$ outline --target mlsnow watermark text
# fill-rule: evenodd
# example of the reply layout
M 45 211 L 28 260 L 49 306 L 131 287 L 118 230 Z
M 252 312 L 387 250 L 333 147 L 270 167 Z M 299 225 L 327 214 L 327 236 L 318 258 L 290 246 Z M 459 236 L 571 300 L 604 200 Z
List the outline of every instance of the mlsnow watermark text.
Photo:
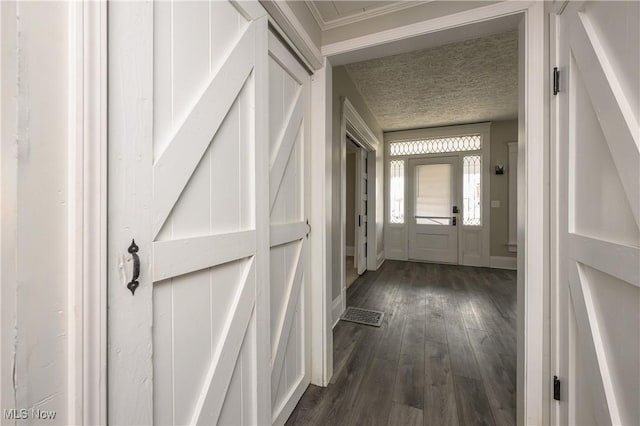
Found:
M 32 409 L 4 409 L 3 411 L 4 419 L 9 420 L 54 420 L 57 414 L 56 410 L 43 410 L 31 408 Z

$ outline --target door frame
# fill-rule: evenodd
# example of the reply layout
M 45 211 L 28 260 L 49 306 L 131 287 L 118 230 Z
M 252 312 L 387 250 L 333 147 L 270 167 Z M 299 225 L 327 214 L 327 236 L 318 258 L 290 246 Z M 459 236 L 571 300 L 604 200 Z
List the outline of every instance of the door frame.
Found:
M 70 424 L 106 424 L 107 420 L 107 148 L 107 81 L 107 42 L 108 36 L 107 13 L 107 3 L 103 1 L 96 2 L 83 1 L 69 3 L 69 97 L 69 225 L 68 255 L 69 279 L 68 352 L 67 377 L 69 385 L 68 419 Z
M 338 297 L 334 297 L 331 303 L 332 307 L 331 328 L 337 324 L 337 319 L 346 309 L 346 267 L 345 263 L 346 225 L 346 169 L 347 135 L 359 144 L 360 149 L 367 151 L 367 194 L 375 194 L 375 160 L 377 152 L 383 148 L 381 143 L 357 111 L 348 98 L 344 97 L 341 103 L 342 107 L 340 135 L 341 139 L 340 166 L 341 173 L 340 192 L 340 213 L 341 217 L 340 230 L 340 245 L 338 249 L 340 258 L 340 286 L 341 292 Z M 370 244 L 376 241 L 375 212 L 375 200 L 368 195 L 367 204 L 368 215 L 367 224 L 367 237 L 366 270 L 374 270 L 378 267 L 376 257 L 376 244 Z M 357 157 L 356 164 L 361 163 Z M 358 177 L 358 170 L 356 170 L 356 180 Z
M 330 219 L 331 207 L 330 183 L 332 179 L 331 162 L 332 151 L 331 60 L 340 56 L 341 61 L 347 55 L 382 46 L 387 49 L 387 55 L 397 52 L 403 43 L 428 34 L 514 15 L 522 16 L 519 32 L 522 47 L 519 51 L 519 143 L 518 188 L 518 226 L 518 305 L 517 424 L 541 424 L 549 422 L 550 409 L 549 328 L 549 284 L 550 280 L 549 259 L 549 160 L 549 117 L 548 27 L 545 19 L 546 7 L 541 1 L 521 2 L 502 2 L 394 28 L 323 46 L 324 64 L 318 70 L 314 79 L 313 104 L 313 117 L 318 120 L 312 143 L 325 158 L 324 169 L 311 184 L 314 190 L 322 188 L 321 193 L 312 195 L 317 202 L 322 202 L 324 245 L 321 258 L 316 258 L 327 268 L 322 275 L 323 281 L 312 302 L 316 305 L 312 321 L 312 329 L 320 331 L 312 336 L 312 347 L 322 351 L 313 364 L 315 384 L 327 385 L 333 373 L 332 357 L 333 337 L 331 331 L 331 281 L 330 276 L 331 236 L 332 224 Z
M 520 102 L 527 109 L 519 124 L 519 152 L 523 153 L 519 166 L 518 193 L 525 195 L 518 199 L 518 265 L 518 338 L 518 378 L 517 423 L 548 423 L 550 406 L 548 293 L 549 289 L 549 190 L 546 185 L 549 173 L 548 152 L 549 137 L 548 52 L 544 5 L 535 1 L 521 2 L 504 2 L 427 20 L 324 46 L 321 60 L 310 61 L 316 69 L 312 79 L 312 158 L 319 159 L 311 165 L 312 202 L 311 221 L 315 238 L 310 239 L 314 270 L 312 274 L 312 355 L 312 383 L 327 385 L 333 373 L 333 351 L 331 299 L 332 291 L 331 275 L 332 267 L 331 221 L 332 91 L 331 58 L 338 55 L 409 39 L 426 34 L 521 13 L 525 19 L 520 33 L 526 38 L 522 52 L 525 75 L 521 87 L 528 97 Z M 70 318 L 71 330 L 82 330 L 82 336 L 90 336 L 101 344 L 99 350 L 88 340 L 69 345 L 74 354 L 82 354 L 87 363 L 84 367 L 78 362 L 68 374 L 75 381 L 82 377 L 83 386 L 72 406 L 82 405 L 83 419 L 90 423 L 106 423 L 106 299 L 102 292 L 106 292 L 106 253 L 106 224 L 106 135 L 103 129 L 96 140 L 84 134 L 77 147 L 89 147 L 92 143 L 101 148 L 85 153 L 82 159 L 73 156 L 71 165 L 83 178 L 85 187 L 100 188 L 100 197 L 84 197 L 81 202 L 85 226 L 97 224 L 84 239 L 85 246 L 72 249 L 75 259 L 80 259 L 86 276 L 95 277 L 100 286 L 91 297 L 84 296 L 80 302 L 83 312 L 99 313 L 93 316 Z M 83 80 L 94 82 L 97 86 L 84 83 L 74 95 L 76 103 L 81 99 L 85 106 L 84 128 L 104 129 L 107 113 L 106 91 L 94 89 L 106 87 L 107 24 L 105 2 L 82 2 L 84 23 L 76 25 L 69 30 L 84 41 L 70 46 L 77 54 L 71 65 L 77 70 L 82 66 Z M 541 239 L 525 239 L 525 230 L 528 235 L 543 235 Z M 293 28 L 283 32 L 290 37 L 299 31 Z M 305 34 L 304 27 L 300 26 L 299 36 Z M 379 262 L 375 255 L 368 260 Z M 85 161 L 95 167 L 84 167 Z
M 443 156 L 457 156 L 459 160 L 458 171 L 460 178 L 458 189 L 459 193 L 458 206 L 463 209 L 463 184 L 462 180 L 463 166 L 463 159 L 465 155 L 480 155 L 482 163 L 481 172 L 482 191 L 481 192 L 482 206 L 481 217 L 483 223 L 479 226 L 464 225 L 461 221 L 458 236 L 458 264 L 468 266 L 491 267 L 490 243 L 491 225 L 490 217 L 491 167 L 490 161 L 491 141 L 491 130 L 492 122 L 484 122 L 480 123 L 466 124 L 411 130 L 393 131 L 385 134 L 385 173 L 390 174 L 390 162 L 395 159 L 405 161 L 405 214 L 408 214 L 409 189 L 407 184 L 409 177 L 408 161 L 415 158 L 435 158 Z M 470 151 L 460 151 L 399 156 L 390 157 L 390 142 L 399 142 L 410 140 L 436 138 L 457 137 L 479 133 L 482 139 L 481 149 Z M 408 242 L 409 234 L 407 221 L 401 224 L 390 223 L 390 209 L 387 202 L 385 208 L 385 229 L 400 229 L 406 243 L 401 256 L 393 255 L 394 260 L 409 260 L 408 251 Z M 469 256 L 465 254 L 465 233 L 470 231 L 479 233 L 482 238 L 481 253 L 477 256 Z M 389 194 L 389 178 L 385 174 L 385 195 Z M 391 248 L 385 239 L 385 253 Z

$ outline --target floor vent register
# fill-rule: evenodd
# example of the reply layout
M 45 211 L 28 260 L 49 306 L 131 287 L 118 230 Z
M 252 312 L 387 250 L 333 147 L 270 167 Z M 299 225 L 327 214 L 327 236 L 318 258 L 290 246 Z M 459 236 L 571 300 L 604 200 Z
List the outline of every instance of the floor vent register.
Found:
M 348 307 L 342 316 L 341 320 L 373 326 L 380 327 L 382 323 L 384 315 L 384 312 L 374 310 L 358 308 L 354 307 Z

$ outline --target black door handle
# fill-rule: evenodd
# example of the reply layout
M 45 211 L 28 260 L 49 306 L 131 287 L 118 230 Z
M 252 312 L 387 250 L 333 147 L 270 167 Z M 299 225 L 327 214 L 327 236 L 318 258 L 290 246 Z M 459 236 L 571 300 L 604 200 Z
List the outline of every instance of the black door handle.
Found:
M 457 218 L 456 217 L 452 217 L 452 226 L 456 226 L 457 220 Z
M 133 296 L 139 285 L 138 279 L 140 274 L 140 261 L 139 257 L 137 253 L 139 251 L 139 247 L 135 244 L 135 240 L 133 240 L 127 251 L 132 255 L 133 259 L 133 273 L 131 281 L 127 285 L 127 287 L 131 292 Z

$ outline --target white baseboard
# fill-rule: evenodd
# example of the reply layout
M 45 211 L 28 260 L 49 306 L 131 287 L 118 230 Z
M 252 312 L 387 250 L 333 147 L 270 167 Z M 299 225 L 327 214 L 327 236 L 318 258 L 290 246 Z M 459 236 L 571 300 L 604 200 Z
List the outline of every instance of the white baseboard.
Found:
M 335 327 L 339 320 L 341 315 L 343 314 L 343 305 L 342 300 L 343 298 L 341 293 L 340 295 L 333 300 L 332 305 L 332 314 L 333 324 L 332 328 Z
M 354 256 L 354 254 L 355 250 L 353 246 L 346 246 L 345 251 L 345 255 L 348 256 Z
M 494 268 L 502 269 L 517 270 L 517 257 L 495 256 L 490 256 L 490 263 L 489 267 Z
M 385 252 L 383 251 L 379 253 L 378 253 L 376 261 L 376 270 L 380 268 L 384 262 L 386 258 L 385 256 Z
M 481 256 L 477 255 L 472 255 L 466 254 L 468 255 L 463 255 L 463 259 L 461 263 L 462 265 L 467 266 L 479 267 L 490 266 L 483 263 Z

